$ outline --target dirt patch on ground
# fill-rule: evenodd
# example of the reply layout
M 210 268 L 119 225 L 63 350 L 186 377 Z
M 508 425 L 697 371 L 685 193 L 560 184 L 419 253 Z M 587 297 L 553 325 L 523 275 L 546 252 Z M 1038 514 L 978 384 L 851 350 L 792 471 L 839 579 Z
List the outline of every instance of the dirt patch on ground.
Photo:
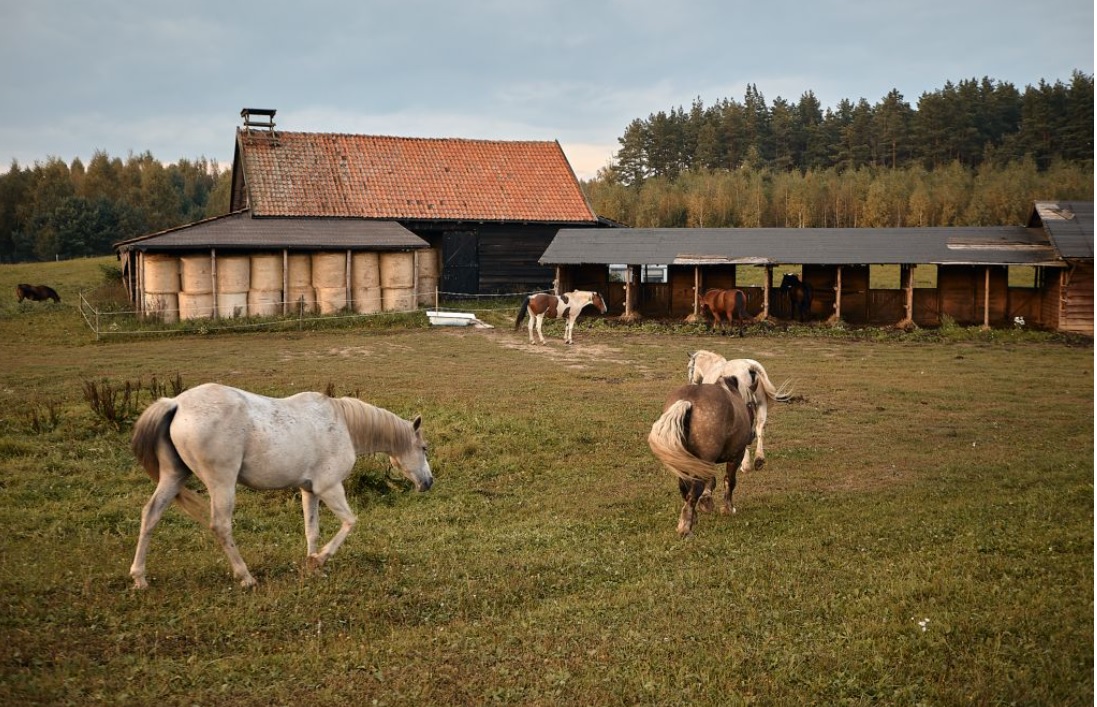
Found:
M 492 338 L 501 346 L 508 349 L 522 351 L 529 354 L 544 357 L 563 364 L 567 367 L 581 370 L 596 364 L 611 363 L 634 366 L 636 362 L 624 357 L 621 350 L 607 345 L 594 343 L 578 343 L 567 345 L 559 341 L 548 342 L 544 345 L 530 344 L 526 341 L 497 336 Z

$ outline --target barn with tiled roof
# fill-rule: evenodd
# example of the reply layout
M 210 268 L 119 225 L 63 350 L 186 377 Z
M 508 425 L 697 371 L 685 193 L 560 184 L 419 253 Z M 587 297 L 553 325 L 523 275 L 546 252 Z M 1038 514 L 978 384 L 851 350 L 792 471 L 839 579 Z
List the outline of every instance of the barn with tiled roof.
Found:
M 231 202 L 232 211 L 248 211 L 253 219 L 302 219 L 335 218 L 394 221 L 426 241 L 440 258 L 440 290 L 456 293 L 518 292 L 551 287 L 554 272 L 537 261 L 560 228 L 598 227 L 601 223 L 586 198 L 559 144 L 554 141 L 510 141 L 420 138 L 276 131 L 272 122 L 255 124 L 250 111 L 244 110 L 245 125 L 237 131 Z

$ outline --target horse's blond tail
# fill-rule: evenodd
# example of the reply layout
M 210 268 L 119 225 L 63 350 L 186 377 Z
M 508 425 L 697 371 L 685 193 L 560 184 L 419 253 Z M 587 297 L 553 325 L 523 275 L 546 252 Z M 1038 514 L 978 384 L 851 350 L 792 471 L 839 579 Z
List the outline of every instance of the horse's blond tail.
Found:
M 780 388 L 775 387 L 765 370 L 760 366 L 756 366 L 754 370 L 763 391 L 769 402 L 787 402 L 791 399 L 793 387 L 790 381 L 783 382 Z
M 686 418 L 692 406 L 691 401 L 679 400 L 672 404 L 654 423 L 648 437 L 648 443 L 656 457 L 675 475 L 688 482 L 714 480 L 717 476 L 716 465 L 696 457 L 685 448 L 684 441 L 687 435 Z
M 173 399 L 161 398 L 147 407 L 135 424 L 130 446 L 138 461 L 152 480 L 158 483 L 160 476 L 160 464 L 157 450 L 162 442 L 167 445 L 180 468 L 188 469 L 178 454 L 169 436 L 170 425 L 177 409 L 177 404 Z M 187 515 L 204 525 L 208 520 L 208 509 L 198 494 L 185 487 L 180 488 L 174 500 Z

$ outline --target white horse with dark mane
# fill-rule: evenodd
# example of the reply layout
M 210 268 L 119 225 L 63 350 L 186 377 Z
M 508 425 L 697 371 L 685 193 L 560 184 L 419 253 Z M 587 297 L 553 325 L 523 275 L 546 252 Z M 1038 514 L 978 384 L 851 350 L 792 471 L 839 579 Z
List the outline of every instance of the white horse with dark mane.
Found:
M 529 318 L 528 328 L 530 343 L 534 343 L 534 329 L 536 324 L 536 331 L 542 345 L 546 342 L 542 332 L 543 321 L 546 317 L 566 319 L 564 338 L 565 344 L 573 344 L 573 331 L 575 323 L 583 309 L 590 304 L 603 314 L 607 313 L 607 306 L 599 292 L 575 290 L 558 296 L 545 293 L 540 293 L 526 297 L 519 309 L 515 323 L 516 331 L 528 312 Z
M 202 523 L 208 522 L 231 564 L 234 575 L 244 588 L 256 585 L 235 544 L 231 528 L 237 482 L 258 490 L 297 488 L 301 490 L 309 568 L 318 569 L 339 548 L 357 521 L 348 504 L 343 485 L 359 456 L 380 452 L 388 454 L 392 463 L 421 491 L 429 490 L 433 482 L 419 416 L 410 422 L 388 411 L 353 398 L 332 398 L 314 391 L 276 399 L 213 383 L 198 386 L 172 398 L 162 398 L 148 406 L 134 426 L 132 452 L 158 486 L 143 509 L 139 540 L 130 573 L 138 590 L 147 587 L 145 565 L 150 535 L 168 505 L 175 500 L 188 515 Z M 342 522 L 340 530 L 317 552 L 320 536 L 318 516 L 320 499 Z M 199 495 L 183 485 L 192 473 L 204 483 L 209 493 L 208 515 Z
M 768 415 L 768 404 L 780 402 L 788 402 L 792 396 L 787 381 L 779 389 L 772 383 L 763 366 L 757 361 L 750 359 L 737 359 L 729 360 L 711 351 L 699 350 L 690 354 L 687 374 L 689 383 L 713 383 L 733 376 L 738 382 L 740 393 L 744 399 L 755 403 L 754 434 L 756 442 L 752 469 L 759 470 L 765 465 L 764 430 Z M 751 469 L 750 455 L 746 454 L 739 469 L 745 472 Z

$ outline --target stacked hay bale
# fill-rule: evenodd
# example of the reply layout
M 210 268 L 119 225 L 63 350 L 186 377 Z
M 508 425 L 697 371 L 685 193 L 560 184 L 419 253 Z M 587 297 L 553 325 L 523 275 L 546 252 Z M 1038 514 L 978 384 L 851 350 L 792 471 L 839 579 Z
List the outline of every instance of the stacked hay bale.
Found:
M 286 296 L 287 308 L 287 313 L 301 315 L 315 313 L 317 305 L 316 293 L 312 283 L 312 257 L 308 254 L 289 254 L 287 258 Z
M 224 256 L 217 259 L 217 276 L 216 311 L 219 318 L 233 318 L 247 316 L 251 274 L 250 269 L 250 258 L 246 256 Z
M 320 252 L 312 255 L 312 284 L 315 290 L 317 304 L 320 314 L 330 314 L 338 312 L 346 308 L 347 304 L 347 254 L 343 252 Z
M 175 323 L 179 318 L 180 267 L 178 258 L 168 255 L 148 254 L 143 257 L 144 276 L 143 313 L 156 317 L 167 323 Z
M 251 255 L 251 277 L 247 297 L 247 316 L 256 317 L 276 316 L 282 313 L 283 296 L 283 259 L 280 253 Z
M 380 254 L 379 261 L 383 311 L 392 312 L 408 311 L 416 309 L 415 280 L 416 273 L 414 253 L 408 252 L 388 252 Z
M 363 314 L 376 313 L 382 311 L 382 294 L 380 280 L 379 254 L 375 252 L 355 252 L 352 257 L 352 295 L 354 311 Z
M 212 277 L 212 263 L 210 255 L 187 255 L 180 258 L 181 290 L 178 295 L 179 318 L 184 320 L 213 317 L 214 299 Z
M 417 288 L 419 305 L 430 306 L 435 306 L 438 287 L 440 267 L 439 262 L 440 254 L 438 249 L 430 248 L 419 252 L 417 256 L 418 282 Z

